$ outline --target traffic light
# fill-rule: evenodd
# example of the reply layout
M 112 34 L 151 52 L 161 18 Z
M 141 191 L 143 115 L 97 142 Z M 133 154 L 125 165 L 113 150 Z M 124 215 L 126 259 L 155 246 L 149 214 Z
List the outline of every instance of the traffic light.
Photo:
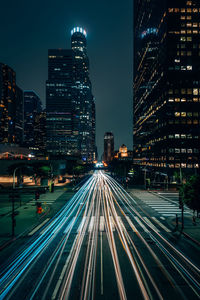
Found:
M 40 214 L 42 213 L 43 209 L 42 210 L 42 205 L 39 201 L 37 204 L 37 213 Z

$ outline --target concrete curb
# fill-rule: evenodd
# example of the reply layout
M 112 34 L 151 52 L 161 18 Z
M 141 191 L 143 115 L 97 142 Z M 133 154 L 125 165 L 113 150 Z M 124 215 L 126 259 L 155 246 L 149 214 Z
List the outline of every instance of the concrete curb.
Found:
M 183 231 L 182 234 L 189 239 L 199 246 L 200 246 L 200 242 L 199 242 L 195 239 L 193 238 L 189 235 Z

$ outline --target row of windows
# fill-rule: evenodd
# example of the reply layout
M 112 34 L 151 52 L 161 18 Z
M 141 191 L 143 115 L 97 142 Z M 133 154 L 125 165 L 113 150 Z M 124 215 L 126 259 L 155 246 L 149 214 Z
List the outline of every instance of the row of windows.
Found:
M 190 41 L 188 42 L 192 41 L 192 37 L 190 36 L 185 37 L 187 36 L 181 36 L 180 39 L 180 41 Z
M 168 99 L 168 102 L 200 102 L 200 98 L 198 98 L 194 97 L 193 99 L 179 98 L 172 98 Z
M 183 153 L 187 153 L 191 154 L 194 153 L 198 154 L 199 153 L 199 149 L 195 148 L 194 149 L 190 148 L 180 148 L 182 149 L 178 148 L 169 148 L 169 153 L 177 153 L 175 154 Z
M 192 164 L 180 163 L 182 164 L 177 163 L 175 164 L 169 164 L 169 168 L 199 168 L 199 164 Z
M 168 120 L 168 124 L 172 125 L 174 124 L 178 125 L 179 124 L 184 125 L 188 124 L 186 125 L 193 125 L 191 124 L 195 125 L 198 125 L 200 123 L 198 120 L 194 120 L 188 119 L 187 120 L 185 119 L 179 120 L 181 119 L 178 119 L 174 120 Z
M 190 117 L 195 116 L 193 117 L 198 117 L 199 115 L 199 113 L 197 112 L 176 112 L 174 113 L 175 117 L 186 117 L 186 116 Z
M 179 90 L 177 89 L 169 89 L 168 94 L 179 94 L 179 91 L 181 94 L 194 95 L 200 95 L 200 89 L 198 88 L 192 88 L 194 89 L 190 88 L 186 89 L 187 88 L 183 88 Z
M 195 120 L 187 119 L 188 120 L 184 119 L 182 120 L 176 119 L 178 120 L 173 121 L 175 120 L 170 120 L 169 119 L 168 124 L 178 124 L 176 125 L 180 124 L 185 125 L 183 124 L 193 125 L 191 124 L 195 125 L 198 125 L 200 123 L 199 120 Z
M 175 164 L 171 163 L 167 166 L 170 168 L 199 168 L 199 164 L 195 163 L 197 164 L 189 164 L 183 163 L 179 164 L 181 163 L 177 163 Z M 167 167 L 166 163 L 149 163 L 146 165 L 157 167 Z
M 177 44 L 177 48 L 180 49 L 178 48 L 184 49 L 187 47 L 185 46 L 189 44 L 180 43 L 182 44 Z M 200 44 L 198 44 L 194 43 L 193 45 L 192 43 L 193 49 L 195 49 L 200 48 Z
M 178 134 L 171 134 L 167 136 L 171 139 L 176 138 L 180 139 L 178 138 L 187 139 L 185 138 L 189 139 L 192 139 L 192 135 L 190 134 L 180 134 L 176 133 Z M 198 136 L 193 136 L 194 139 L 198 139 Z
M 172 12 L 178 13 L 180 12 L 184 13 L 188 12 L 186 13 L 196 13 L 200 12 L 200 8 L 169 8 L 168 11 L 170 13 L 174 13 Z
M 171 70 L 184 71 L 192 71 L 193 67 L 191 65 L 185 66 L 179 66 L 175 65 L 177 66 L 171 66 L 167 69 L 169 70 L 173 71 Z
M 192 56 L 192 51 L 177 51 L 177 56 Z

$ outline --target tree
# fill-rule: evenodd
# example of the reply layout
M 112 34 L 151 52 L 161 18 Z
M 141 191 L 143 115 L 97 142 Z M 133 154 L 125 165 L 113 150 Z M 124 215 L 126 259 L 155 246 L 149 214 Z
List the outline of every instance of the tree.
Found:
M 197 216 L 199 214 L 200 210 L 200 175 L 192 175 L 188 180 L 180 189 L 180 195 L 183 202 L 184 203 L 191 209 L 192 209 L 194 213 L 197 212 Z

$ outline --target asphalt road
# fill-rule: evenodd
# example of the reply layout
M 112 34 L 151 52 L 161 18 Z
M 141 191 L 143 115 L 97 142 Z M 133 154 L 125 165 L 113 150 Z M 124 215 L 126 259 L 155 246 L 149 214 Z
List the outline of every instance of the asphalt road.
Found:
M 175 235 L 168 226 L 164 219 L 159 218 L 157 213 L 153 214 L 151 208 L 143 207 L 113 179 L 101 171 L 97 171 L 79 190 L 55 216 L 28 233 L 28 242 L 1 266 L 0 291 L 0 299 L 46 299 L 50 300 L 59 299 L 200 299 L 200 267 L 199 249 L 185 238 Z

